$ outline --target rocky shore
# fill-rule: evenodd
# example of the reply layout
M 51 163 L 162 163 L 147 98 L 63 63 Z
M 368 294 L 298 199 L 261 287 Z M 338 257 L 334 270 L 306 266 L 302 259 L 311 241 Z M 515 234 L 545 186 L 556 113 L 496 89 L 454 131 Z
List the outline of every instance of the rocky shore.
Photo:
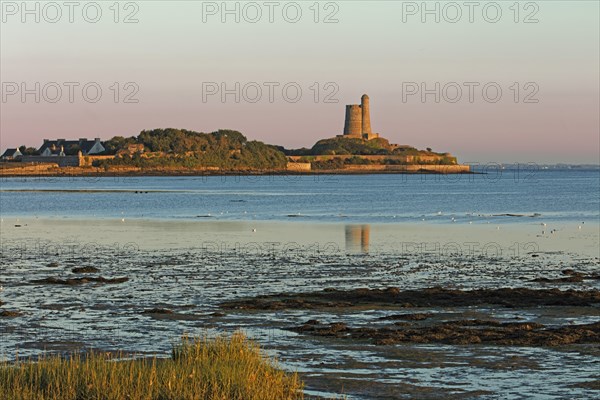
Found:
M 561 317 L 565 310 L 577 309 L 577 313 L 596 315 L 600 299 L 600 290 L 575 290 L 512 288 L 461 290 L 436 287 L 417 290 L 401 290 L 395 287 L 384 289 L 371 289 L 363 288 L 347 290 L 326 289 L 320 292 L 270 295 L 225 302 L 220 305 L 225 309 L 243 311 L 257 311 L 310 310 L 316 313 L 329 310 L 338 316 L 334 322 L 322 322 L 317 319 L 311 319 L 300 325 L 288 326 L 283 328 L 306 335 L 343 339 L 365 340 L 377 345 L 387 345 L 403 343 L 435 343 L 457 345 L 471 345 L 475 344 L 544 347 L 578 344 L 600 344 L 600 322 L 572 324 L 563 318 L 561 323 L 544 324 L 519 317 L 509 320 L 495 318 L 489 308 L 504 308 L 515 310 L 542 309 L 556 309 L 555 316 Z M 404 312 L 382 316 L 368 324 L 357 323 L 352 316 L 370 310 L 399 310 Z M 584 274 L 570 273 L 569 276 L 578 276 L 583 279 Z
M 456 307 L 490 305 L 498 305 L 511 308 L 543 306 L 579 306 L 590 307 L 595 304 L 600 304 L 600 290 L 575 290 L 510 288 L 466 290 L 448 289 L 437 287 L 415 290 L 400 290 L 397 286 L 384 289 L 375 289 L 361 288 L 350 290 L 340 290 L 329 288 L 319 292 L 291 294 L 279 294 L 232 301 L 223 303 L 222 307 L 226 309 L 251 310 L 315 309 L 330 308 L 363 308 L 398 307 L 402 308 L 417 307 Z

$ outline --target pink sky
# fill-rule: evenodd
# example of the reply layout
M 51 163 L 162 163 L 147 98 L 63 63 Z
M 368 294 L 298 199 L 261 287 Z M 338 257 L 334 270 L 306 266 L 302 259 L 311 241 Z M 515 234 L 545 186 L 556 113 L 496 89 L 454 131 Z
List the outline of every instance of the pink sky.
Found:
M 401 2 L 338 2 L 337 24 L 315 23 L 307 2 L 302 19 L 294 24 L 276 19 L 275 23 L 222 22 L 218 17 L 202 22 L 201 2 L 138 3 L 137 24 L 114 23 L 107 3 L 103 19 L 94 25 L 83 21 L 53 23 L 28 21 L 8 15 L 0 34 L 2 95 L 0 126 L 0 147 L 40 146 L 43 138 L 113 137 L 137 135 L 143 129 L 174 127 L 207 132 L 222 128 L 239 130 L 249 138 L 292 148 L 312 146 L 317 140 L 342 133 L 344 118 L 344 105 L 358 103 L 363 92 L 370 95 L 372 128 L 394 143 L 451 152 L 465 162 L 545 162 L 598 163 L 600 155 L 599 128 L 599 55 L 598 4 L 594 2 L 540 4 L 535 24 L 515 23 L 507 8 L 503 19 L 494 25 L 485 21 L 450 23 L 410 19 L 403 24 Z M 254 97 L 251 82 L 257 82 L 263 91 L 263 98 L 255 103 L 243 96 L 237 104 L 232 93 L 222 102 L 219 94 L 202 98 L 210 81 L 234 89 L 236 81 L 248 88 L 247 97 Z M 432 93 L 422 102 L 419 93 L 402 99 L 413 82 L 431 89 L 438 82 L 449 89 L 437 104 Z M 102 89 L 102 97 L 96 104 L 85 100 L 80 88 L 93 81 Z M 285 100 L 280 88 L 294 81 L 302 90 L 302 98 L 296 104 Z M 480 89 L 487 84 L 502 88 L 503 94 L 497 103 L 485 100 Z M 32 90 L 40 81 L 39 104 L 33 93 L 21 98 L 21 84 Z M 451 103 L 453 81 L 464 90 L 462 100 Z M 464 82 L 478 82 L 472 104 Z M 273 102 L 269 102 L 267 82 L 278 82 Z M 324 87 L 329 81 L 335 84 L 334 104 L 323 101 L 333 86 Z M 72 104 L 65 82 L 78 82 Z M 136 88 L 137 103 L 124 103 L 124 98 Z M 64 90 L 60 100 L 52 104 L 56 84 Z M 119 87 L 118 103 L 114 102 L 115 81 Z M 525 97 L 537 90 L 530 98 L 539 102 L 526 104 Z M 316 104 L 314 100 L 315 81 L 320 90 Z M 513 101 L 517 82 L 519 89 L 518 102 Z M 16 83 L 19 92 L 11 95 Z M 124 87 L 130 81 L 137 86 Z

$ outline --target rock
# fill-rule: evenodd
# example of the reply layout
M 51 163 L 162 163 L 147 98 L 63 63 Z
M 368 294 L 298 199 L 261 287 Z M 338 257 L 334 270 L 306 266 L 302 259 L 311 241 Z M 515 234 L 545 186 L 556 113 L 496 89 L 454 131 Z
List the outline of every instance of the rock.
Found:
M 424 320 L 434 315 L 430 313 L 407 313 L 405 314 L 397 314 L 381 317 L 380 316 L 379 320 L 395 320 L 399 319 L 402 320 L 415 320 L 413 321 Z
M 235 300 L 222 303 L 221 307 L 228 309 L 267 310 L 336 308 L 369 307 L 376 309 L 384 305 L 399 307 L 457 307 L 487 305 L 499 305 L 510 308 L 544 306 L 548 305 L 557 306 L 589 306 L 600 303 L 600 289 L 581 290 L 538 289 L 520 288 L 507 288 L 466 290 L 446 289 L 438 287 L 425 289 L 407 290 L 402 291 L 396 288 L 380 289 L 368 289 L 364 288 L 349 290 L 322 291 L 310 293 L 299 293 L 267 295 L 246 299 Z M 577 276 L 568 276 L 559 279 L 563 282 L 579 282 L 581 278 Z
M 38 284 L 47 284 L 70 285 L 76 285 L 88 283 L 93 282 L 97 283 L 110 284 L 117 284 L 126 282 L 130 279 L 126 277 L 114 278 L 106 278 L 99 276 L 101 277 L 88 277 L 74 278 L 62 279 L 54 277 L 50 277 L 37 280 L 32 280 L 31 283 Z
M 3 310 L 5 311 L 0 312 L 0 317 L 10 318 L 17 317 L 22 315 L 22 313 L 15 311 Z
M 554 278 L 554 279 L 542 277 L 536 278 L 532 280 L 532 282 L 547 283 L 576 283 L 584 281 L 584 277 L 580 275 L 569 275 L 568 277 L 558 278 Z
M 400 289 L 397 287 L 390 287 L 385 290 L 387 294 L 396 295 L 400 293 Z
M 175 313 L 171 310 L 163 308 L 151 308 L 153 309 L 148 309 L 143 311 L 142 314 L 171 314 Z
M 547 327 L 539 323 L 525 322 L 506 322 L 482 320 L 461 320 L 442 322 L 434 325 L 428 324 L 421 326 L 412 325 L 405 327 L 394 325 L 387 327 L 366 328 L 362 327 L 352 328 L 343 323 L 335 323 L 327 325 L 307 324 L 290 329 L 297 332 L 306 333 L 314 335 L 350 339 L 372 340 L 376 345 L 388 345 L 398 343 L 435 343 L 459 345 L 486 344 L 491 345 L 525 346 L 548 347 L 570 344 L 594 344 L 600 342 L 600 322 L 582 325 L 568 325 L 556 327 Z
M 72 272 L 75 273 L 97 273 L 101 271 L 97 268 L 92 266 L 86 266 L 84 267 L 76 267 L 72 269 Z
M 226 314 L 221 312 L 214 312 L 210 314 L 210 316 L 215 317 L 222 317 L 226 316 Z

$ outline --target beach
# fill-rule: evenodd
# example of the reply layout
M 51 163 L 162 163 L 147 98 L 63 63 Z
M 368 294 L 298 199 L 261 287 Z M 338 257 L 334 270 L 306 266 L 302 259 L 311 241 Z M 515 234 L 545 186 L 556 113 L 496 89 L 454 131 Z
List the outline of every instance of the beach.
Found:
M 97 219 L 32 217 L 20 218 L 11 216 L 2 219 L 2 243 L 19 242 L 43 243 L 47 241 L 68 244 L 80 247 L 96 244 L 106 248 L 116 245 L 115 249 L 129 246 L 142 250 L 197 249 L 211 251 L 216 249 L 231 250 L 239 249 L 257 253 L 280 252 L 287 249 L 308 250 L 312 248 L 328 254 L 362 252 L 370 254 L 387 253 L 403 254 L 422 253 L 440 257 L 457 253 L 467 256 L 523 257 L 540 253 L 574 254 L 591 257 L 598 256 L 599 225 L 593 221 L 585 223 L 574 221 L 557 222 L 545 226 L 537 220 L 522 222 L 489 223 L 484 220 L 473 223 L 465 222 L 444 224 L 427 222 L 387 224 L 334 223 L 330 222 L 240 221 L 222 220 L 206 217 L 192 220 L 145 219 L 141 218 Z
M 573 223 L 553 224 L 556 233 L 542 235 L 541 223 L 459 223 L 356 224 L 271 221 L 159 220 L 142 219 L 17 218 L 2 218 L 2 308 L 19 313 L 2 321 L 1 356 L 8 361 L 16 356 L 39 355 L 42 351 L 65 352 L 77 349 L 123 350 L 144 355 L 166 352 L 179 336 L 241 331 L 262 344 L 270 356 L 276 356 L 287 371 L 298 372 L 307 385 L 305 394 L 331 398 L 344 393 L 350 398 L 393 398 L 401 393 L 423 397 L 487 398 L 520 386 L 519 393 L 592 396 L 596 373 L 597 346 L 587 344 L 533 345 L 425 343 L 410 341 L 384 345 L 367 338 L 346 338 L 355 329 L 399 327 L 404 317 L 394 320 L 396 314 L 416 315 L 410 329 L 435 329 L 436 323 L 482 320 L 501 324 L 522 323 L 543 325 L 543 329 L 572 324 L 588 324 L 600 321 L 599 308 L 582 305 L 559 306 L 518 304 L 510 309 L 501 304 L 400 305 L 393 303 L 321 306 L 250 310 L 225 305 L 229 302 L 282 293 L 319 293 L 325 290 L 353 290 L 361 288 L 423 291 L 434 286 L 454 290 L 521 288 L 535 292 L 548 289 L 598 291 L 598 226 L 589 222 L 581 228 Z M 581 279 L 562 280 L 569 269 L 583 275 Z M 324 325 L 316 331 L 307 328 L 312 320 Z M 331 324 L 344 324 L 346 330 L 331 332 Z M 538 386 L 545 381 L 545 391 Z

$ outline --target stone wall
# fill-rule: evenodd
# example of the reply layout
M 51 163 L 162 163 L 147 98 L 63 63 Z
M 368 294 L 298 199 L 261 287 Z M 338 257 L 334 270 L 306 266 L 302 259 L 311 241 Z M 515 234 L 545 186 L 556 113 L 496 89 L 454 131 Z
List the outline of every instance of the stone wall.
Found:
M 99 161 L 103 160 L 112 159 L 116 156 L 112 155 L 104 155 L 100 156 L 94 155 L 87 155 L 89 156 L 84 156 L 80 157 L 79 162 L 79 166 L 92 166 L 95 161 Z
M 80 161 L 78 155 L 72 156 L 25 156 L 25 155 L 21 157 L 21 162 L 26 163 L 49 163 L 56 164 L 60 167 L 79 166 Z
M 342 171 L 373 171 L 408 172 L 432 172 L 445 174 L 464 173 L 470 172 L 470 165 L 420 165 L 416 164 L 412 165 L 387 165 L 378 164 L 374 165 L 346 165 Z
M 383 162 L 387 159 L 395 160 L 399 162 L 409 163 L 413 163 L 417 164 L 422 163 L 434 162 L 450 157 L 455 158 L 451 156 L 433 155 L 424 155 L 416 156 L 410 155 L 406 156 L 400 155 L 320 155 L 316 156 L 288 156 L 293 161 L 300 161 L 304 158 L 308 158 L 312 161 L 323 161 L 337 158 L 340 159 L 346 159 L 354 157 L 358 157 L 375 162 Z
M 60 167 L 71 167 L 88 166 L 92 166 L 94 161 L 109 159 L 115 158 L 113 155 L 104 155 L 100 156 L 94 155 L 89 155 L 87 156 L 22 156 L 20 160 L 24 163 L 34 163 L 38 164 L 51 163 L 56 164 Z
M 290 171 L 304 172 L 312 170 L 311 169 L 311 163 L 293 162 L 288 162 L 287 165 L 287 170 Z

